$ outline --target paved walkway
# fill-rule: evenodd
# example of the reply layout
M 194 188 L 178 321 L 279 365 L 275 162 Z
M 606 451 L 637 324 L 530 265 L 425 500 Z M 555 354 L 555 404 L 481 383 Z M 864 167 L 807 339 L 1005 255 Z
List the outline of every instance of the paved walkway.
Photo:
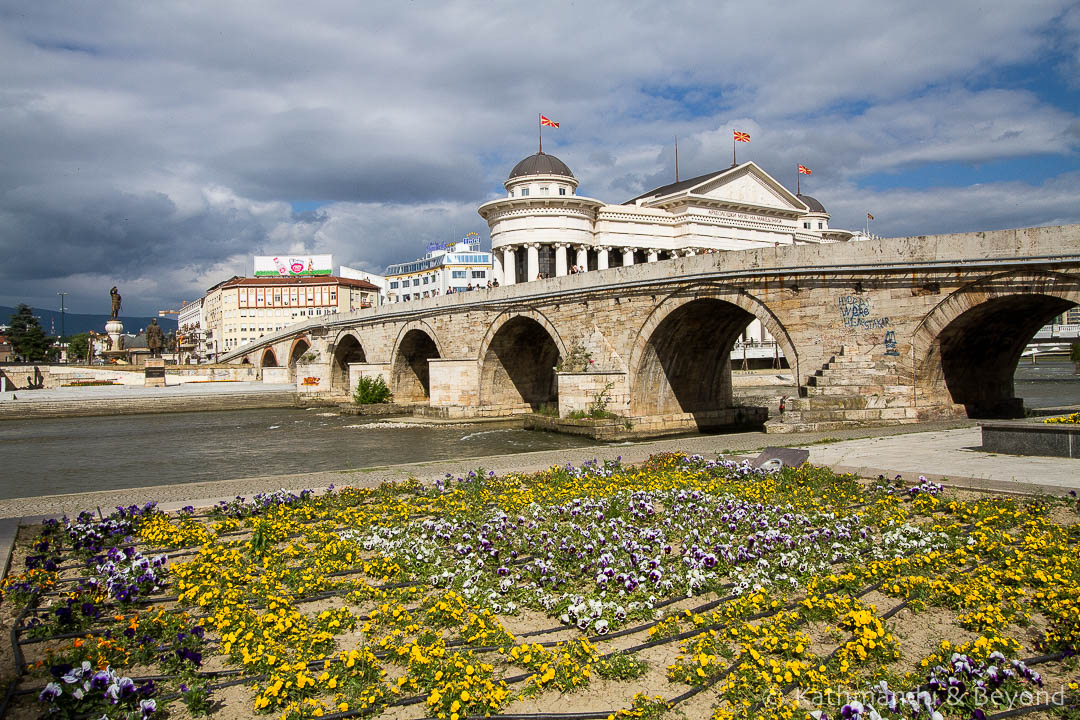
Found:
M 971 427 L 937 432 L 919 432 L 906 435 L 868 438 L 827 444 L 806 446 L 810 451 L 810 462 L 819 465 L 827 465 L 839 471 L 852 472 L 864 477 L 875 477 L 880 474 L 890 477 L 900 474 L 910 480 L 922 474 L 933 480 L 946 480 L 972 487 L 1004 491 L 1032 491 L 1034 485 L 1047 492 L 1080 488 L 1080 459 L 1009 455 L 981 451 L 981 428 Z

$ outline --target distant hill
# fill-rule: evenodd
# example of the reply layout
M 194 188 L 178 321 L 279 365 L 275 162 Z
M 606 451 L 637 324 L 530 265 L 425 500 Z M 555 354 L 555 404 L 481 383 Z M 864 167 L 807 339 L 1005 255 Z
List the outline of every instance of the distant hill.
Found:
M 64 315 L 64 330 L 68 336 L 91 331 L 104 333 L 106 323 L 109 319 L 109 314 L 79 314 L 67 312 Z M 45 333 L 59 335 L 61 331 L 61 314 L 59 310 L 51 310 L 34 307 L 33 312 L 38 317 Z M 125 332 L 134 334 L 147 326 L 153 316 L 120 316 Z M 166 334 L 177 329 L 177 320 L 172 316 L 156 318 Z M 0 306 L 0 324 L 7 325 L 15 311 L 14 307 Z

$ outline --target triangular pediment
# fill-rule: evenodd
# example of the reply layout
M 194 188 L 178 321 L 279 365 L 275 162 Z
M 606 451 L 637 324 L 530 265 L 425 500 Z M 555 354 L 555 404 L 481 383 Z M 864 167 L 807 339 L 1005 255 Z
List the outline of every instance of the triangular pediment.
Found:
M 798 198 L 753 162 L 748 162 L 733 168 L 660 189 L 651 200 L 646 200 L 647 206 L 664 207 L 702 198 L 711 204 L 728 205 L 733 207 L 770 209 L 786 213 L 805 213 L 808 209 Z
M 789 211 L 806 212 L 803 203 L 765 172 L 751 162 L 734 170 L 714 177 L 695 187 L 690 189 L 690 194 L 703 196 L 713 200 L 736 205 L 747 205 Z

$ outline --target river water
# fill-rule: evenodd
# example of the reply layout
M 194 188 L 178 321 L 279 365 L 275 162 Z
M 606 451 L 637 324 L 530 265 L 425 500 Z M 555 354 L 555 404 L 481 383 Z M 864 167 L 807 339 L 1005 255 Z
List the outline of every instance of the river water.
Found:
M 286 408 L 83 418 L 44 419 L 0 422 L 0 500 L 53 494 L 331 470 L 587 446 L 596 442 L 572 436 L 482 425 L 436 426 L 362 427 L 373 420 L 316 409 Z
M 571 436 L 481 425 L 440 427 L 436 426 L 362 427 L 371 420 L 314 409 L 306 410 L 292 408 L 89 418 L 44 419 L 0 422 L 0 500 L 53 494 L 354 468 L 587 446 L 595 441 Z M 1080 405 L 1080 378 L 1069 361 L 1041 359 L 1035 367 L 1024 359 L 1014 376 L 1016 393 L 1029 408 Z

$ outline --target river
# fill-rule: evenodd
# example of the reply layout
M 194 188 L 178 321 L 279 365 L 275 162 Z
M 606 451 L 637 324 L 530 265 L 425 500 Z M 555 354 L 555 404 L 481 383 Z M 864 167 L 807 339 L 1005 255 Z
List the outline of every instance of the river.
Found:
M 318 409 L 285 408 L 0 422 L 0 498 L 5 499 L 63 493 L 354 468 L 586 446 L 596 441 L 571 436 L 484 425 L 373 427 L 362 427 L 375 421 Z
M 5 499 L 85 491 L 171 484 L 465 458 L 592 445 L 594 441 L 570 436 L 480 425 L 442 426 L 363 427 L 371 421 L 324 410 L 292 408 L 87 418 L 44 419 L 0 422 L 0 498 Z M 1080 378 L 1067 360 L 1040 360 L 1034 367 L 1025 359 L 1015 373 L 1015 390 L 1029 408 L 1080 405 Z

